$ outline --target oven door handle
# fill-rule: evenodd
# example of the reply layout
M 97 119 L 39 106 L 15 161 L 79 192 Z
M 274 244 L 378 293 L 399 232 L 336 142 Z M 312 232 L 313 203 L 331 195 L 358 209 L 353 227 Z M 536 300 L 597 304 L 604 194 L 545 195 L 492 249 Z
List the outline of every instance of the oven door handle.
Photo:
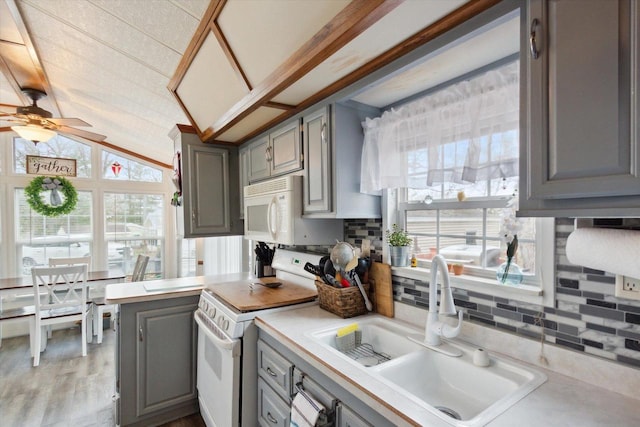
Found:
M 234 340 L 227 337 L 225 333 L 213 322 L 205 322 L 201 317 L 205 316 L 198 311 L 197 310 L 194 318 L 196 322 L 201 329 L 214 344 L 218 347 L 228 351 L 234 351 L 237 347 L 236 345 L 238 340 Z

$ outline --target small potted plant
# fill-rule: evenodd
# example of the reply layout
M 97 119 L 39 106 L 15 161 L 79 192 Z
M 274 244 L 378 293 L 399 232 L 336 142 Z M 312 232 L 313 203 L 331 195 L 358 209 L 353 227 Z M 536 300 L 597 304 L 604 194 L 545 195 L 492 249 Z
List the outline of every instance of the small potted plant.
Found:
M 463 264 L 459 263 L 453 263 L 452 268 L 454 274 L 457 275 L 461 275 L 463 272 L 464 268 Z
M 397 224 L 393 224 L 392 229 L 386 231 L 387 241 L 390 247 L 391 265 L 396 266 L 409 266 L 409 251 L 412 240 L 406 232 L 398 227 Z

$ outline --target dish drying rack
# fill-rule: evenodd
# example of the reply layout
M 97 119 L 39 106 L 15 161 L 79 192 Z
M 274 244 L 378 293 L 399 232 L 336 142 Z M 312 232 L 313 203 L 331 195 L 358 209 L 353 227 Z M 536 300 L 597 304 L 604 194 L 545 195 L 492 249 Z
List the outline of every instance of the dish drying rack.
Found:
M 356 330 L 341 337 L 336 336 L 335 340 L 337 349 L 344 354 L 357 361 L 365 366 L 372 366 L 391 360 L 391 356 L 381 352 L 376 351 L 370 343 L 362 343 L 362 333 L 360 330 Z

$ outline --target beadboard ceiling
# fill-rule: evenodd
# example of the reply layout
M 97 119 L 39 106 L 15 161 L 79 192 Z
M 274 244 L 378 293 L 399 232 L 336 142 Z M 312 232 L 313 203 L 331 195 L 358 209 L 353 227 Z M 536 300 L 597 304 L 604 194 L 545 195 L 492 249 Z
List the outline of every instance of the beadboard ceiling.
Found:
M 21 96 L 19 86 L 38 86 L 50 96 L 37 104 L 59 117 L 79 117 L 94 126 L 84 129 L 106 135 L 109 144 L 165 164 L 171 164 L 173 146 L 168 134 L 176 123 L 188 123 L 187 118 L 166 88 L 208 5 L 210 0 L 0 0 L 0 104 L 29 105 L 29 100 Z M 44 74 L 36 77 L 38 66 L 42 67 Z M 0 111 L 14 111 L 0 105 Z M 0 121 L 0 128 L 11 125 Z

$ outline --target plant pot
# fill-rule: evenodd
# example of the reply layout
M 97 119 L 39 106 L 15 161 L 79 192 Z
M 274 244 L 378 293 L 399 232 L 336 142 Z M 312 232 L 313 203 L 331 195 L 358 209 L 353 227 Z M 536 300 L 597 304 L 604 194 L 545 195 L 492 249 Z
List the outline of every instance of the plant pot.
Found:
M 392 266 L 405 267 L 409 266 L 410 261 L 409 257 L 409 253 L 410 249 L 409 246 L 389 246 L 390 249 L 391 263 Z
M 460 275 L 463 273 L 464 267 L 462 264 L 454 264 L 452 265 L 453 273 L 456 275 Z

